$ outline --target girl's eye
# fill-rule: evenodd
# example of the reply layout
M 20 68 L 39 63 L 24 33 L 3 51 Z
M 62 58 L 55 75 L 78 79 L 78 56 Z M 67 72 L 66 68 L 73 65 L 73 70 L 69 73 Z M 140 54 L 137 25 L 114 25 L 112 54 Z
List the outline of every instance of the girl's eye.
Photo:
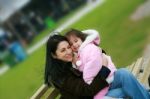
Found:
M 75 39 L 75 43 L 76 42 L 79 40 Z

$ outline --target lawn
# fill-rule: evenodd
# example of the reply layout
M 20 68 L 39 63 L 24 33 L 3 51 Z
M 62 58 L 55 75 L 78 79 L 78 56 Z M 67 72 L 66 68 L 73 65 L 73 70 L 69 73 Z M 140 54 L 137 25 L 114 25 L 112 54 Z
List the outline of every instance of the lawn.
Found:
M 43 78 L 44 64 L 44 58 L 45 48 L 43 47 L 41 48 L 30 56 L 23 62 L 12 68 L 5 74 L 1 76 L 0 77 L 0 99 L 29 99 L 32 95 L 38 88 L 43 82 Z
M 123 67 L 130 64 L 143 54 L 142 53 L 142 52 L 147 42 L 148 36 L 150 32 L 149 25 L 150 27 L 150 19 L 149 17 L 139 21 L 133 22 L 130 18 L 131 15 L 140 4 L 145 1 L 141 0 L 107 0 L 104 4 L 104 5 L 98 7 L 93 11 L 81 19 L 73 25 L 70 27 L 72 27 L 83 30 L 83 29 L 87 29 L 91 28 L 96 29 L 101 32 L 100 33 L 101 37 L 101 42 L 100 46 L 104 49 L 105 49 L 107 53 L 111 55 L 114 62 L 118 67 Z M 2 76 L 0 76 L 0 99 L 29 99 L 40 86 L 43 82 L 44 67 L 45 55 L 45 49 L 44 45 L 34 53 L 28 57 L 28 59 L 9 70 L 7 73 Z
M 86 16 L 81 19 L 75 24 L 71 26 L 71 27 L 83 30 L 84 29 L 91 29 L 91 28 L 95 29 L 99 31 L 101 36 L 101 42 L 100 47 L 102 47 L 111 57 L 112 55 L 112 59 L 116 65 L 116 66 L 121 67 L 123 67 L 129 65 L 139 57 L 142 56 L 143 52 L 142 52 L 144 48 L 147 43 L 147 38 L 150 33 L 150 28 L 149 30 L 150 22 L 150 18 L 146 18 L 142 20 L 134 22 L 135 21 L 130 20 L 130 17 L 133 13 L 137 7 L 137 6 L 143 2 L 143 0 L 122 0 L 124 1 L 116 0 L 107 0 L 107 2 L 105 2 L 105 4 L 99 7 L 90 13 Z

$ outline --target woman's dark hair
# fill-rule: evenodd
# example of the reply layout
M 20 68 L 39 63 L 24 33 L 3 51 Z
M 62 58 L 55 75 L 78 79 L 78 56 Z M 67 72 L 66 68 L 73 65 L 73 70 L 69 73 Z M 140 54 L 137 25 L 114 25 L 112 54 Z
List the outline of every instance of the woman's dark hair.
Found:
M 67 41 L 68 42 L 66 38 L 66 37 L 59 35 L 54 35 L 50 37 L 47 42 L 46 47 L 46 57 L 45 72 L 45 84 L 46 84 L 50 85 L 52 79 L 53 80 L 59 80 L 57 79 L 62 78 L 63 74 L 65 75 L 66 70 L 67 71 L 66 69 L 70 67 L 66 66 L 67 62 L 64 62 L 60 60 L 56 59 L 53 58 L 52 54 L 55 55 L 56 55 L 56 52 L 58 44 L 63 41 Z M 71 65 L 70 66 L 71 68 Z
M 80 38 L 82 39 L 80 40 L 84 41 L 86 38 L 88 36 L 79 30 L 75 29 L 72 29 L 68 31 L 65 35 L 68 39 L 70 36 L 76 36 Z

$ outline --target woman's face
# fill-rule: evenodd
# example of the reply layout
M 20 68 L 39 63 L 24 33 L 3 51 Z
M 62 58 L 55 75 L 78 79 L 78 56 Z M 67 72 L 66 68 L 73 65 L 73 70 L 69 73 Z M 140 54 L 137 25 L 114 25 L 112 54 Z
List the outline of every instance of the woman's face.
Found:
M 56 54 L 54 57 L 60 60 L 67 62 L 71 62 L 73 58 L 73 55 L 72 50 L 68 42 L 66 41 L 61 41 L 58 45 L 57 47 Z

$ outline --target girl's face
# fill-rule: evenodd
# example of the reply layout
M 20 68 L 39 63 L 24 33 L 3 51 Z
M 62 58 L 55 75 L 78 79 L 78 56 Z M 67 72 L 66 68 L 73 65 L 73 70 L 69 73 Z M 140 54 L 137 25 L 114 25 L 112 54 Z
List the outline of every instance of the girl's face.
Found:
M 69 41 L 71 48 L 74 52 L 78 52 L 79 47 L 80 47 L 83 42 L 82 41 L 79 37 L 73 35 L 69 37 Z
M 72 50 L 68 42 L 66 41 L 62 41 L 58 44 L 56 52 L 56 55 L 54 55 L 54 58 L 56 58 L 63 61 L 67 62 L 71 62 L 73 58 L 73 55 Z

